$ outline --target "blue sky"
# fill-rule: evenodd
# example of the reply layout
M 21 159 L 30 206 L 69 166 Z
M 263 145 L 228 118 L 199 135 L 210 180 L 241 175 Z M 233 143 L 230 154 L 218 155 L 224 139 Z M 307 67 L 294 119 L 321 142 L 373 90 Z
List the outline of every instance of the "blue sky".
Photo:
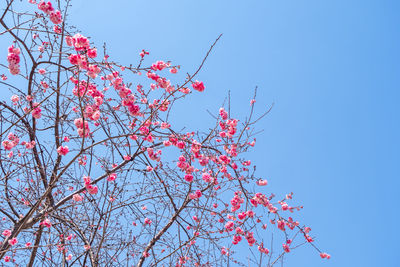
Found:
M 311 226 L 320 248 L 332 254 L 332 260 L 324 261 L 309 247 L 299 249 L 286 259 L 286 266 L 398 266 L 395 259 L 400 235 L 397 227 L 399 199 L 397 195 L 399 186 L 400 116 L 399 108 L 400 56 L 398 1 L 310 1 L 176 1 L 122 1 L 75 1 L 70 20 L 97 44 L 107 43 L 111 56 L 126 63 L 137 61 L 137 52 L 144 48 L 150 51 L 150 60 L 164 59 L 182 65 L 185 71 L 193 72 L 218 34 L 224 34 L 199 77 L 206 84 L 206 92 L 183 102 L 176 114 L 181 125 L 191 128 L 207 128 L 212 121 L 205 110 L 217 111 L 230 89 L 233 115 L 246 116 L 254 87 L 258 86 L 257 110 L 261 112 L 274 102 L 273 111 L 257 125 L 263 132 L 257 136 L 257 145 L 251 157 L 256 162 L 258 175 L 268 178 L 271 191 L 282 194 L 293 191 L 296 200 L 305 206 L 299 219 Z
M 205 110 L 216 112 L 227 96 L 227 91 L 231 90 L 231 108 L 235 117 L 244 118 L 248 111 L 254 88 L 258 85 L 257 111 L 261 113 L 274 102 L 272 112 L 257 125 L 263 132 L 257 136 L 257 144 L 250 158 L 256 163 L 258 175 L 268 179 L 270 191 L 281 195 L 293 191 L 295 201 L 305 207 L 298 218 L 312 228 L 319 247 L 333 256 L 329 261 L 321 260 L 314 250 L 307 246 L 299 249 L 286 259 L 286 266 L 398 266 L 395 256 L 400 234 L 397 226 L 399 201 L 397 194 L 399 186 L 400 147 L 399 92 L 400 72 L 399 2 L 386 0 L 336 1 L 254 1 L 188 1 L 168 0 L 143 1 L 129 0 L 110 1 L 102 0 L 92 1 L 74 0 L 69 22 L 80 30 L 99 46 L 106 42 L 111 57 L 126 64 L 136 63 L 140 49 L 151 51 L 147 63 L 157 60 L 169 60 L 182 66 L 184 71 L 194 72 L 212 43 L 219 34 L 223 35 L 199 76 L 206 86 L 205 93 L 193 95 L 176 107 L 177 124 L 192 129 L 206 129 L 214 123 Z

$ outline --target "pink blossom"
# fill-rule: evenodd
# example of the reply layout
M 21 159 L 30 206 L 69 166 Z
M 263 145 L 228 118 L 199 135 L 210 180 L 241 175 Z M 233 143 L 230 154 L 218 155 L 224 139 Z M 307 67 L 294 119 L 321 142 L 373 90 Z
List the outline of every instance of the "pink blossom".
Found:
M 9 65 L 9 70 L 12 75 L 16 75 L 20 73 L 19 65 Z
M 247 213 L 243 212 L 238 214 L 238 218 L 241 220 L 245 219 L 246 215 L 246 214 Z
M 20 49 L 13 46 L 10 46 L 8 49 L 8 53 L 7 60 L 9 64 L 8 69 L 9 67 L 9 70 L 12 75 L 16 75 L 20 73 L 19 67 L 20 59 L 20 55 L 19 57 L 20 51 Z
M 241 227 L 236 227 L 235 232 L 238 234 L 244 234 L 244 232 Z
M 53 27 L 53 31 L 56 33 L 61 34 L 62 30 L 59 26 L 58 28 L 58 25 L 54 25 Z
M 263 243 L 261 243 L 258 247 L 258 249 L 261 253 L 268 254 L 269 252 L 269 250 L 268 249 L 263 247 Z
M 33 118 L 37 119 L 41 118 L 41 114 L 42 116 L 41 111 L 42 111 L 40 107 L 39 103 L 33 103 L 33 106 L 34 108 L 31 113 Z
M 231 232 L 229 231 L 233 231 L 234 226 L 234 222 L 232 221 L 228 221 L 225 225 L 225 227 L 226 231 Z
M 97 49 L 95 48 L 91 48 L 93 49 L 89 49 L 87 52 L 88 57 L 91 58 L 96 58 L 97 56 Z
M 25 143 L 26 150 L 27 149 L 32 149 L 36 144 L 36 142 L 34 141 L 29 142 Z
M 193 84 L 192 82 L 192 85 L 193 89 L 198 90 L 196 91 L 203 92 L 205 88 L 205 87 L 203 83 L 204 82 L 200 82 L 196 80 Z
M 225 109 L 221 107 L 219 110 L 219 113 L 221 117 L 223 120 L 227 120 L 228 116 L 228 114 L 225 110 Z
M 147 172 L 149 172 L 153 171 L 153 167 L 149 166 L 147 166 L 146 169 Z
M 322 258 L 330 259 L 331 256 L 328 254 L 324 252 L 321 252 L 320 255 L 321 259 Z
M 192 182 L 193 180 L 193 175 L 189 174 L 186 174 L 184 177 L 184 179 L 188 182 Z
M 53 10 L 50 14 L 50 19 L 54 24 L 58 24 L 62 23 L 62 16 L 60 11 L 58 10 L 54 11 Z
M 251 218 L 254 217 L 255 213 L 251 210 L 248 210 L 246 213 L 247 216 Z
M 283 248 L 286 253 L 289 253 L 290 251 L 290 249 L 288 245 L 287 244 L 283 244 Z
M 48 89 L 49 87 L 49 85 L 44 81 L 42 81 L 40 82 L 42 86 L 44 89 Z
M 80 51 L 89 49 L 90 45 L 88 38 L 78 33 L 72 37 L 72 43 L 75 48 L 76 51 Z
M 158 70 L 160 71 L 166 68 L 167 66 L 168 68 L 168 63 L 166 63 L 162 61 L 157 61 L 156 63 L 152 64 L 151 69 L 155 70 L 154 71 Z
M 83 197 L 82 196 L 78 194 L 74 194 L 73 196 L 73 200 L 77 202 L 79 202 L 83 200 Z
M 38 9 L 43 11 L 45 13 L 49 15 L 50 13 L 50 12 L 54 11 L 54 7 L 53 9 L 51 2 L 50 1 L 46 3 L 44 0 L 40 0 L 42 1 L 38 4 Z
M 222 247 L 221 250 L 221 254 L 223 255 L 227 255 L 227 251 L 225 250 L 228 250 L 224 247 Z
M 253 232 L 247 232 L 247 235 L 246 233 L 245 237 L 248 242 L 249 246 L 251 246 L 257 241 L 254 239 L 254 235 Z
M 59 146 L 57 150 L 57 152 L 59 155 L 63 155 L 64 157 L 69 151 L 69 150 L 68 146 L 64 146 L 63 148 L 63 146 Z
M 256 182 L 258 184 L 256 185 L 263 186 L 267 185 L 267 180 L 259 180 Z
M 140 53 L 140 55 L 143 59 L 144 56 L 149 54 L 150 53 L 144 50 L 143 49 Z
M 78 118 L 74 120 L 74 123 L 77 128 L 78 135 L 82 137 L 84 136 L 87 137 L 90 135 L 90 131 L 89 126 L 87 121 L 83 121 L 83 119 L 82 118 Z
M 18 242 L 17 238 L 13 237 L 15 238 L 13 238 L 10 240 L 8 240 L 9 245 L 12 246 L 16 245 Z
M 49 219 L 47 217 L 46 219 L 42 221 L 39 225 L 40 225 L 47 226 L 45 227 L 51 228 L 52 225 Z
M 212 181 L 212 179 L 210 175 L 211 174 L 205 173 L 202 174 L 202 179 L 206 182 L 208 183 Z
M 148 218 L 145 218 L 144 221 L 145 224 L 151 225 L 152 221 Z
M 98 188 L 97 186 L 89 185 L 86 187 L 89 193 L 94 195 L 95 194 L 99 193 L 98 192 Z
M 236 245 L 242 240 L 242 236 L 238 235 L 234 235 L 233 238 L 232 244 Z
M 11 231 L 7 229 L 8 230 L 4 230 L 2 234 L 3 235 L 6 237 L 12 236 L 11 235 Z
M 278 228 L 283 231 L 285 231 L 285 224 L 283 220 L 278 220 L 277 223 Z
M 115 181 L 117 176 L 117 174 L 116 173 L 112 173 L 107 177 L 107 181 Z
M 2 144 L 5 150 L 10 150 L 14 147 L 14 143 L 9 141 L 10 140 L 6 140 L 2 142 Z

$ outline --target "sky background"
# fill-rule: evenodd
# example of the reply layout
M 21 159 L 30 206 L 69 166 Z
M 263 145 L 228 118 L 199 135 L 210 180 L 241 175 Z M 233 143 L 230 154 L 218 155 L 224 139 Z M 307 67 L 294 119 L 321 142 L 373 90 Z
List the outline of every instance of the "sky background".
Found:
M 198 77 L 207 86 L 204 93 L 195 93 L 175 108 L 176 124 L 192 129 L 206 129 L 215 123 L 206 111 L 217 112 L 230 90 L 232 117 L 245 118 L 249 110 L 249 102 L 257 85 L 258 89 L 256 111 L 260 114 L 274 104 L 272 111 L 258 125 L 257 144 L 249 158 L 257 165 L 257 174 L 269 181 L 268 189 L 280 196 L 294 191 L 294 201 L 306 207 L 295 217 L 311 227 L 319 247 L 333 256 L 329 261 L 324 260 L 309 246 L 304 246 L 285 258 L 286 266 L 364 266 L 400 266 L 395 256 L 398 252 L 399 190 L 400 143 L 399 96 L 400 68 L 399 1 L 380 0 L 346 1 L 293 1 L 250 1 L 209 1 L 159 0 L 147 1 L 125 0 L 112 1 L 100 0 L 74 0 L 68 23 L 76 26 L 98 46 L 106 42 L 111 58 L 126 64 L 135 63 L 142 48 L 151 52 L 146 65 L 158 60 L 169 60 L 182 66 L 182 70 L 193 73 L 218 35 L 224 33 Z
M 106 42 L 112 58 L 128 63 L 137 62 L 140 49 L 151 51 L 148 63 L 161 59 L 182 65 L 184 71 L 193 73 L 218 34 L 224 33 L 198 78 L 206 84 L 206 92 L 192 96 L 177 106 L 176 115 L 181 125 L 193 129 L 210 127 L 214 122 L 205 110 L 216 112 L 227 96 L 227 91 L 231 90 L 231 109 L 234 116 L 244 118 L 248 111 L 254 88 L 258 85 L 257 111 L 261 113 L 273 103 L 274 107 L 269 115 L 258 124 L 258 128 L 264 131 L 257 136 L 257 144 L 250 158 L 257 164 L 257 174 L 268 179 L 270 191 L 281 195 L 293 191 L 296 202 L 305 205 L 300 217 L 302 222 L 311 226 L 319 247 L 332 255 L 331 261 L 321 260 L 311 247 L 305 246 L 286 258 L 286 266 L 399 266 L 395 256 L 398 252 L 399 191 L 400 141 L 399 99 L 400 43 L 399 33 L 400 21 L 399 12 L 400 2 L 386 0 L 336 1 L 254 1 L 196 1 L 170 0 L 142 1 L 130 0 L 108 1 L 104 0 L 88 1 L 75 0 L 73 4 L 70 23 L 74 24 L 99 45 Z

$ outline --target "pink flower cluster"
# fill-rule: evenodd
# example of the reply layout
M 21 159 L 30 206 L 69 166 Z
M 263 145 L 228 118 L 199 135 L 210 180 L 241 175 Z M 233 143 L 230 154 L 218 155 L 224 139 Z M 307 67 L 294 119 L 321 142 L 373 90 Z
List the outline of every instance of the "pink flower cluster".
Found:
M 89 176 L 85 176 L 83 177 L 85 186 L 88 192 L 93 195 L 98 193 L 98 188 L 97 186 L 93 186 L 91 183 L 91 178 Z
M 93 104 L 87 104 L 84 110 L 84 116 L 89 120 L 95 121 L 99 120 L 101 115 L 100 108 L 104 100 L 104 93 L 98 90 L 95 84 L 83 80 L 79 81 L 73 77 L 69 79 L 76 85 L 72 91 L 75 96 L 81 97 L 85 95 L 91 97 L 93 101 Z M 78 127 L 78 133 L 80 128 L 84 128 L 77 125 L 78 121 L 74 124 Z M 78 112 L 77 108 L 73 108 L 75 112 Z M 80 120 L 78 124 L 81 124 Z M 85 126 L 87 123 L 85 120 Z
M 144 221 L 145 224 L 150 225 L 152 224 L 152 222 L 149 218 L 145 218 Z
M 36 144 L 36 142 L 34 141 L 28 142 L 25 141 L 21 142 L 21 145 L 25 145 L 26 149 L 32 149 Z
M 15 48 L 12 44 L 8 49 L 8 53 L 7 60 L 9 64 L 8 66 L 9 70 L 12 75 L 16 75 L 20 73 L 20 68 L 19 64 L 20 62 L 20 58 L 19 53 L 20 55 L 20 50 L 19 48 Z
M 107 181 L 110 181 L 111 182 L 116 180 L 117 176 L 117 174 L 116 173 L 112 173 L 107 177 Z
M 196 91 L 202 92 L 204 91 L 205 87 L 203 83 L 204 82 L 201 82 L 196 80 L 193 84 L 192 82 L 192 85 L 193 89 L 198 90 Z
M 200 190 L 196 190 L 195 193 L 190 193 L 189 196 L 190 199 L 197 199 L 201 197 L 202 196 L 202 192 Z
M 232 206 L 231 209 L 232 213 L 233 212 L 237 210 L 240 209 L 241 205 L 244 201 L 244 199 L 240 197 L 241 192 L 240 191 L 236 191 L 234 196 L 231 200 L 230 202 Z
M 140 111 L 140 107 L 135 103 L 136 99 L 131 90 L 123 83 L 123 79 L 119 76 L 118 72 L 114 72 L 113 74 L 108 75 L 103 79 L 109 80 L 111 84 L 118 93 L 121 98 L 122 98 L 122 106 L 126 107 L 131 115 L 133 116 L 137 116 L 141 115 Z
M 324 252 L 322 252 L 321 254 L 320 252 L 320 257 L 323 258 L 329 259 L 332 257 L 330 255 Z
M 33 109 L 31 113 L 33 117 L 37 119 L 41 118 L 41 114 L 42 116 L 41 111 L 42 111 L 40 106 L 39 103 L 34 103 L 33 104 L 32 103 Z
M 4 140 L 2 143 L 3 146 L 5 150 L 10 150 L 19 144 L 19 139 L 15 134 L 11 133 L 9 133 L 8 138 L 8 140 Z
M 11 236 L 11 231 L 7 229 L 5 230 L 4 230 L 2 234 L 3 236 L 7 237 Z
M 20 99 L 18 95 L 14 95 L 11 97 L 11 101 L 13 102 L 13 105 L 17 105 L 17 103 L 18 103 Z
M 44 226 L 50 228 L 51 228 L 52 225 L 49 219 L 47 217 L 46 219 L 42 221 L 39 225 Z
M 271 213 L 275 213 L 279 210 L 276 207 L 271 204 L 269 200 L 264 194 L 260 193 L 256 193 L 254 197 L 250 200 L 251 204 L 255 207 L 257 207 L 259 204 L 265 206 L 263 207 L 267 207 Z
M 12 246 L 16 245 L 18 242 L 17 238 L 13 237 L 15 238 L 13 238 L 10 240 L 8 240 L 9 245 Z
M 61 155 L 65 156 L 69 151 L 69 150 L 68 146 L 63 146 L 65 147 L 61 146 L 60 146 L 57 148 L 57 152 L 60 156 Z
M 150 55 L 148 54 L 150 53 L 144 50 L 143 49 L 140 53 L 140 55 L 142 58 L 146 55 Z
M 221 107 L 219 110 L 219 115 L 221 116 L 222 120 L 227 120 L 228 118 L 228 114 L 225 110 L 225 109 Z
M 235 226 L 233 221 L 229 221 L 225 224 L 225 228 L 227 232 L 229 232 L 233 231 L 234 227 Z
M 36 119 L 40 119 L 42 115 L 42 113 L 41 115 L 42 110 L 39 103 L 36 102 L 32 104 L 32 106 L 33 108 L 31 112 L 33 118 L 34 117 Z M 29 108 L 28 107 L 24 107 L 23 109 L 25 113 L 27 113 L 29 112 Z M 27 97 L 28 102 L 29 101 L 32 101 L 32 99 L 31 97 Z
M 209 173 L 203 173 L 202 176 L 203 181 L 207 183 L 211 182 L 212 180 L 213 182 L 213 179 Z
M 148 154 L 148 155 L 150 159 L 155 161 L 160 162 L 161 158 L 159 155 L 163 152 L 160 150 L 159 149 L 156 153 L 153 148 L 148 148 L 146 149 Z M 151 134 L 147 136 L 146 140 L 150 139 L 147 137 L 151 136 Z
M 82 118 L 78 118 L 74 120 L 74 123 L 77 128 L 78 135 L 81 137 L 89 137 L 90 133 L 90 131 L 89 126 L 87 121 L 83 121 L 83 119 Z
M 78 194 L 74 194 L 73 196 L 73 200 L 77 202 L 84 200 L 83 199 L 83 197 L 82 196 Z
M 255 183 L 260 186 L 264 186 L 267 185 L 267 180 L 259 180 Z
M 220 121 L 219 124 L 221 131 L 219 134 L 221 138 L 233 138 L 233 137 L 237 131 L 237 128 L 238 120 L 234 119 L 225 120 L 227 119 L 227 115 L 225 110 L 221 110 L 220 108 L 220 116 L 227 122 Z
M 151 69 L 155 71 L 158 71 L 156 70 L 160 71 L 170 66 L 170 63 L 166 63 L 163 61 L 157 61 L 156 63 L 152 64 Z
M 268 254 L 269 252 L 269 251 L 266 247 L 265 249 L 262 242 L 258 247 L 258 249 L 261 253 Z
M 282 245 L 285 252 L 288 253 L 290 252 L 290 248 L 288 244 L 284 244 Z
M 38 9 L 50 16 L 50 20 L 55 24 L 59 24 L 62 23 L 62 16 L 60 11 L 54 9 L 50 1 L 46 3 L 44 0 L 42 0 L 38 5 Z
M 155 89 L 157 87 L 165 89 L 168 93 L 175 91 L 175 87 L 172 85 L 171 84 L 170 80 L 165 79 L 167 78 L 161 77 L 155 73 L 149 71 L 146 75 L 147 75 L 148 78 L 153 80 L 153 81 L 157 82 L 157 85 L 153 85 L 153 87 L 151 87 Z
M 77 65 L 81 69 L 87 70 L 87 75 L 92 78 L 95 79 L 101 70 L 97 65 L 89 64 L 88 58 L 97 58 L 97 48 L 90 48 L 90 43 L 88 38 L 78 33 L 73 36 L 66 36 L 66 42 L 68 46 L 72 46 L 78 52 L 85 52 L 82 54 L 72 54 L 69 56 L 69 60 L 72 65 Z
M 248 242 L 249 246 L 252 246 L 256 241 L 254 237 L 254 233 L 252 232 L 247 232 L 245 236 L 245 237 Z

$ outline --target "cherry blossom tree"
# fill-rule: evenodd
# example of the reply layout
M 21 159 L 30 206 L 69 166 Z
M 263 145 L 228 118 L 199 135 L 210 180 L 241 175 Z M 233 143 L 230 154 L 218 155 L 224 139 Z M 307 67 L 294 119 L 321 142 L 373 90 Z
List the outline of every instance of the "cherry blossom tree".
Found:
M 196 95 L 207 91 L 206 85 L 197 78 L 208 56 L 221 36 L 216 39 L 195 72 L 178 82 L 175 74 L 181 70 L 181 66 L 160 60 L 145 66 L 149 54 L 146 50 L 138 51 L 137 64 L 123 65 L 112 60 L 107 54 L 106 46 L 98 47 L 66 21 L 70 1 L 37 2 L 29 0 L 29 4 L 13 0 L 2 1 L 0 17 L 2 39 L 9 41 L 9 47 L 1 49 L 1 92 L 10 100 L 0 101 L 0 127 L 1 137 L 0 160 L 0 199 L 1 227 L 0 258 L 5 264 L 20 266 L 218 266 L 236 265 L 272 266 L 297 247 L 307 243 L 316 250 L 322 258 L 331 258 L 315 246 L 310 227 L 303 225 L 292 216 L 303 207 L 292 203 L 292 192 L 278 199 L 267 190 L 267 180 L 258 177 L 247 152 L 255 145 L 254 131 L 255 123 L 269 112 L 255 116 L 255 96 L 250 102 L 247 119 L 232 118 L 228 108 L 221 107 L 215 115 L 215 123 L 207 130 L 183 131 L 175 127 L 170 115 L 176 101 L 194 101 Z M 250 256 L 243 255 L 239 250 L 246 250 Z

